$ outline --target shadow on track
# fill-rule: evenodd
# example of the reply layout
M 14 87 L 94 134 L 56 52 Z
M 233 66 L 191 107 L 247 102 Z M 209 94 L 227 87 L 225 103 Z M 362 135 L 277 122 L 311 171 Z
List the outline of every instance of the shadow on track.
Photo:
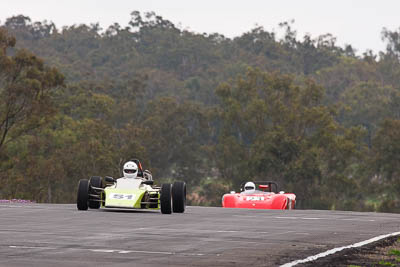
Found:
M 101 209 L 98 211 L 103 212 L 108 212 L 125 213 L 138 213 L 155 214 L 161 214 L 159 210 L 148 210 L 130 209 L 126 209 L 114 208 L 116 209 L 110 208 L 106 208 L 108 209 Z

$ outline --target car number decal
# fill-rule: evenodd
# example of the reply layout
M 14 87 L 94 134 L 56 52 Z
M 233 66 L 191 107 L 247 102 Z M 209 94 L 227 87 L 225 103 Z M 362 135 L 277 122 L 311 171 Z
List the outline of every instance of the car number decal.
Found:
M 264 197 L 256 196 L 247 196 L 246 199 L 248 201 L 257 200 L 259 201 L 262 200 L 260 201 L 264 200 Z
M 110 196 L 111 199 L 126 200 L 132 200 L 134 196 L 133 194 L 129 194 L 115 193 L 111 193 Z

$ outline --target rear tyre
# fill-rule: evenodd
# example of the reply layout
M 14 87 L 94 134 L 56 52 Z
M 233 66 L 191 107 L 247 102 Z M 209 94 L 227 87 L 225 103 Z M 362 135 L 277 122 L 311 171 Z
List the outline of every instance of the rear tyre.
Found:
M 162 184 L 161 189 L 160 203 L 161 205 L 161 213 L 164 214 L 171 214 L 172 212 L 172 185 L 170 184 Z
M 184 182 L 174 182 L 172 188 L 172 194 L 173 208 L 173 212 L 176 213 L 182 213 L 185 211 L 186 201 L 186 183 Z
M 90 178 L 89 185 L 89 191 L 91 195 L 98 195 L 98 197 L 89 196 L 89 202 L 88 204 L 89 208 L 94 209 L 98 209 L 100 208 L 100 204 L 99 200 L 100 200 L 101 193 L 98 192 L 91 188 L 91 186 L 99 188 L 102 188 L 102 181 L 101 177 L 97 176 L 94 176 Z
M 78 184 L 77 202 L 77 206 L 78 210 L 87 210 L 88 208 L 88 197 L 89 185 L 89 181 L 86 179 L 81 179 Z

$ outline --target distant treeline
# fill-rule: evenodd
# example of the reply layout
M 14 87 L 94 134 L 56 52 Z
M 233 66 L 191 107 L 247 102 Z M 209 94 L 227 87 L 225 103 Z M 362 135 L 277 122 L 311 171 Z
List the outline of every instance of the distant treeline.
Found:
M 400 32 L 383 29 L 382 36 L 388 48 L 377 55 L 369 50 L 359 56 L 351 46 L 339 47 L 330 33 L 314 38 L 308 35 L 298 38 L 290 22 L 279 24 L 285 35 L 281 38 L 259 26 L 231 40 L 219 34 L 200 34 L 182 29 L 152 12 L 143 14 L 133 11 L 128 26 L 123 27 L 116 23 L 103 30 L 98 24 L 66 26 L 59 30 L 52 22 L 34 22 L 22 15 L 9 18 L 0 28 L 0 198 L 23 198 L 40 202 L 69 203 L 75 201 L 77 180 L 94 175 L 119 177 L 122 162 L 133 157 L 140 158 L 157 181 L 185 180 L 189 185 L 189 203 L 199 205 L 220 205 L 222 193 L 236 189 L 241 182 L 249 180 L 276 180 L 283 190 L 297 193 L 297 208 L 384 211 L 397 212 L 400 208 Z

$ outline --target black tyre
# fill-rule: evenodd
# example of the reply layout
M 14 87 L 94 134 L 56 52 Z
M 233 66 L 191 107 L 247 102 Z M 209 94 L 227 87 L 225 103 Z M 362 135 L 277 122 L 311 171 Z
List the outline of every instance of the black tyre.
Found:
M 99 176 L 92 176 L 90 179 L 89 183 L 90 185 L 95 187 L 102 188 L 102 178 Z
M 87 210 L 88 208 L 88 201 L 89 181 L 86 179 L 81 179 L 78 184 L 77 202 L 77 206 L 78 210 Z
M 94 176 L 90 178 L 89 185 L 89 191 L 91 195 L 98 195 L 98 197 L 89 196 L 89 202 L 88 204 L 89 208 L 94 209 L 99 209 L 100 207 L 100 202 L 99 202 L 101 194 L 98 191 L 91 189 L 91 186 L 99 188 L 102 188 L 102 178 L 98 176 Z
M 184 182 L 174 182 L 172 188 L 172 196 L 173 208 L 173 212 L 178 213 L 182 213 L 185 211 L 186 201 L 186 183 Z
M 160 203 L 161 205 L 161 213 L 164 214 L 171 214 L 172 212 L 172 185 L 170 184 L 162 184 L 161 189 Z

